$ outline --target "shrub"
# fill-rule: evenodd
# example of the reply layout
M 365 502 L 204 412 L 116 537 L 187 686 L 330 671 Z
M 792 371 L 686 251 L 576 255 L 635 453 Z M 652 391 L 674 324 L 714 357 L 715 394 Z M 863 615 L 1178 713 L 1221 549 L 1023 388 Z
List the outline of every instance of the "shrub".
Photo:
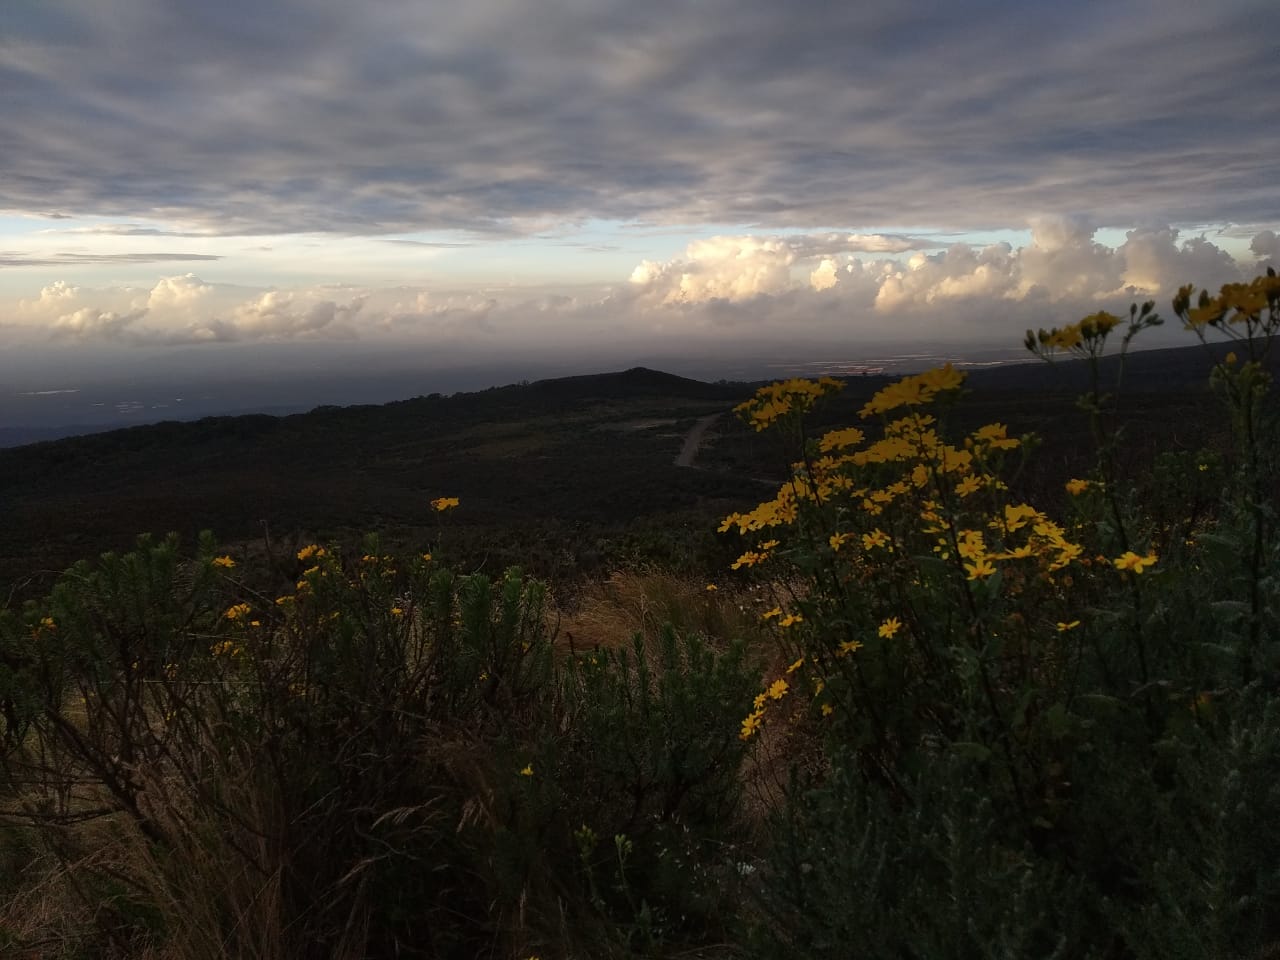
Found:
M 825 766 L 794 781 L 772 853 L 761 864 L 762 952 L 842 956 L 851 942 L 868 956 L 1247 956 L 1280 942 L 1280 885 L 1270 865 L 1280 861 L 1280 838 L 1259 827 L 1273 798 L 1264 780 L 1280 754 L 1268 693 L 1280 683 L 1276 588 L 1280 557 L 1274 526 L 1274 427 L 1267 427 L 1263 357 L 1280 322 L 1280 282 L 1271 274 L 1190 307 L 1190 289 L 1181 290 L 1174 309 L 1198 333 L 1208 326 L 1238 333 L 1249 362 L 1219 364 L 1213 374 L 1237 443 L 1222 501 L 1208 505 L 1196 484 L 1178 535 L 1145 510 L 1117 469 L 1117 397 L 1100 391 L 1098 362 L 1113 331 L 1123 330 L 1122 355 L 1139 332 L 1160 322 L 1151 303 L 1131 309 L 1129 321 L 1101 312 L 1065 328 L 1028 334 L 1027 347 L 1048 359 L 1059 349 L 1087 359 L 1095 377 L 1081 404 L 1099 445 L 1094 474 L 1066 481 L 1073 515 L 1060 519 L 1020 497 L 1004 467 L 1029 444 L 996 422 L 952 440 L 945 425 L 964 378 L 949 366 L 902 380 L 877 393 L 860 411 L 880 429 L 844 428 L 811 439 L 803 415 L 839 383 L 791 381 L 766 388 L 739 409 L 750 425 L 788 432 L 800 457 L 776 497 L 722 525 L 750 538 L 738 563 L 782 585 L 769 618 L 790 668 L 768 679 L 741 727 L 748 740 L 799 697 L 825 743 Z M 1239 829 L 1252 833 L 1254 846 L 1243 849 Z
M 81 932 L 125 954 L 166 945 L 170 956 L 526 956 L 540 944 L 587 953 L 655 949 L 702 935 L 718 921 L 713 865 L 733 836 L 737 766 L 744 751 L 735 730 L 751 682 L 739 646 L 718 654 L 697 638 L 667 631 L 658 650 L 597 651 L 557 664 L 545 589 L 513 569 L 496 581 L 482 575 L 457 576 L 424 556 L 395 559 L 370 540 L 359 559 L 316 544 L 299 550 L 295 585 L 278 597 L 206 537 L 196 559 L 182 560 L 177 542 L 142 539 L 134 552 L 79 565 L 62 578 L 47 601 L 3 617 L 4 793 L 29 836 L 54 847 L 96 927 Z M 587 842 L 590 835 L 614 844 L 616 863 Z M 700 886 L 683 882 L 686 869 L 703 878 Z

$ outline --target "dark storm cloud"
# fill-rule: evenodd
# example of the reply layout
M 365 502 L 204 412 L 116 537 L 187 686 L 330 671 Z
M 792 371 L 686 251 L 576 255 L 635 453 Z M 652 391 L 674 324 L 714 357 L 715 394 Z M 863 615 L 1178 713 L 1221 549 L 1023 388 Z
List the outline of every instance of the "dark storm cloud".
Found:
M 515 5 L 488 0 L 460 4 L 134 0 L 14 0 L 0 42 L 0 209 L 178 219 L 220 232 L 332 231 L 380 234 L 415 230 L 536 231 L 593 218 L 749 224 L 765 228 L 889 224 L 968 228 L 1024 224 L 1032 215 L 1077 213 L 1101 225 L 1280 220 L 1274 158 L 1280 139 L 1270 93 L 1280 81 L 1269 0 L 1212 4 L 1001 2 L 950 4 L 889 2 L 780 4 L 772 0 L 708 0 L 697 4 L 577 0 Z

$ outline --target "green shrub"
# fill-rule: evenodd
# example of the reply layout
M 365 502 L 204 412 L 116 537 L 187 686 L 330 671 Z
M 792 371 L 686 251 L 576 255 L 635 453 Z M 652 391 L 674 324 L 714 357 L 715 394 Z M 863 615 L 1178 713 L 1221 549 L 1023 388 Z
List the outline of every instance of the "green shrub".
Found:
M 952 440 L 945 425 L 964 378 L 947 365 L 880 390 L 860 413 L 882 423 L 878 438 L 853 427 L 809 438 L 804 414 L 839 383 L 789 381 L 765 388 L 738 409 L 755 428 L 779 427 L 793 438 L 799 458 L 776 498 L 723 524 L 753 538 L 735 566 L 762 570 L 778 594 L 770 618 L 789 669 L 768 681 L 741 725 L 744 739 L 800 710 L 822 731 L 826 772 L 796 780 L 759 873 L 763 953 L 839 954 L 851 942 L 859 955 L 894 957 L 1073 956 L 1254 956 L 1280 942 L 1279 836 L 1262 826 L 1276 800 L 1267 779 L 1280 747 L 1266 693 L 1280 686 L 1274 439 L 1262 359 L 1280 323 L 1280 283 L 1273 274 L 1190 307 L 1190 291 L 1181 291 L 1174 310 L 1197 332 L 1208 323 L 1237 334 L 1249 361 L 1218 364 L 1213 373 L 1235 440 L 1222 496 L 1212 501 L 1195 475 L 1168 483 L 1163 500 L 1141 495 L 1119 469 L 1118 398 L 1099 389 L 1099 362 L 1112 331 L 1123 329 L 1122 355 L 1138 332 L 1160 322 L 1149 303 L 1123 319 L 1101 312 L 1071 326 L 1028 335 L 1028 347 L 1047 358 L 1062 349 L 1089 361 L 1094 385 L 1080 402 L 1099 446 L 1094 474 L 1066 481 L 1074 515 L 1060 520 L 1021 499 L 1003 467 L 1007 453 L 1028 447 L 997 422 Z M 1196 474 L 1219 468 L 1207 457 L 1194 463 Z

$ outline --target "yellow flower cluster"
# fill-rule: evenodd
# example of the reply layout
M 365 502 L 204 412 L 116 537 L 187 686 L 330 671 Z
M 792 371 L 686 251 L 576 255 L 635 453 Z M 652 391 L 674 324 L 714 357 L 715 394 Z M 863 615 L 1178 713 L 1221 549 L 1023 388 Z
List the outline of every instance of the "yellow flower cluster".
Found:
M 228 555 L 224 555 L 213 558 L 211 562 L 213 566 L 225 569 L 233 569 L 236 565 L 235 561 Z
M 453 497 L 441 497 L 431 500 L 430 504 L 433 509 L 438 512 L 443 512 L 458 507 L 460 503 L 459 498 Z
M 767 551 L 746 551 L 731 566 L 732 569 L 736 570 L 746 566 L 754 566 L 768 559 L 769 555 Z
M 962 385 L 965 377 L 949 365 L 904 379 L 877 392 L 862 410 L 864 417 L 906 407 L 914 409 L 884 425 L 881 437 L 869 439 L 861 428 L 846 428 L 827 433 L 817 444 L 822 456 L 793 465 L 792 477 L 780 487 L 775 497 L 746 512 L 726 516 L 719 530 L 746 534 L 798 524 L 803 506 L 814 504 L 825 527 L 821 535 L 844 567 L 843 577 L 865 581 L 889 562 L 888 553 L 909 554 L 918 534 L 933 539 L 933 551 L 967 581 L 987 581 L 1009 565 L 1003 589 L 1020 589 L 1030 564 L 1046 579 L 1080 559 L 1084 548 L 1068 538 L 1065 529 L 1029 503 L 1000 503 L 1008 488 L 995 473 L 1004 454 L 1022 446 L 1003 423 L 988 423 L 969 435 L 960 447 L 944 441 L 935 417 L 920 408 Z M 1066 339 L 1102 337 L 1121 321 L 1113 315 L 1099 312 L 1075 325 Z M 778 542 L 771 540 L 743 553 L 732 566 L 737 569 L 761 563 Z M 902 630 L 903 620 L 890 616 L 876 628 L 880 639 L 892 639 Z M 785 626 L 802 621 L 776 607 L 763 616 Z M 771 402 L 795 392 L 793 381 L 761 394 Z M 863 645 L 857 641 L 843 641 L 834 654 L 845 657 Z M 744 736 L 750 736 L 759 723 L 759 707 L 744 724 Z M 768 411 L 753 420 L 758 427 L 777 419 Z M 978 495 L 989 492 L 998 495 L 995 505 Z
M 210 653 L 215 657 L 219 657 L 230 655 L 234 657 L 238 657 L 243 653 L 243 649 L 241 645 L 231 640 L 223 640 L 211 646 Z
M 1173 307 L 1188 329 L 1200 331 L 1208 326 L 1219 327 L 1225 322 L 1270 328 L 1280 322 L 1280 278 L 1267 273 L 1247 283 L 1232 283 L 1222 286 L 1217 297 L 1210 296 L 1207 291 L 1201 291 L 1196 308 L 1191 306 L 1191 299 L 1195 288 L 1191 285 L 1183 286 L 1174 298 Z
M 1037 353 L 1049 354 L 1056 350 L 1073 350 L 1086 355 L 1093 350 L 1099 348 L 1113 329 L 1122 322 L 1121 318 L 1106 311 L 1099 311 L 1074 324 L 1048 330 L 1041 329 L 1033 336 L 1031 332 L 1027 332 L 1026 345 Z
M 843 389 L 844 383 L 829 376 L 815 380 L 796 378 L 774 383 L 759 389 L 753 398 L 735 407 L 735 412 L 757 431 L 761 431 L 792 413 L 801 413 L 811 409 L 819 399 Z
M 739 738 L 746 741 L 759 730 L 764 715 L 768 700 L 780 700 L 790 691 L 790 685 L 784 678 L 775 679 L 766 691 L 756 696 L 753 703 L 753 710 L 742 722 Z M 794 664 L 793 669 L 798 668 L 799 664 Z
M 930 403 L 941 393 L 957 389 L 963 384 L 965 375 L 947 364 L 918 375 L 906 377 L 880 390 L 861 409 L 860 414 L 864 419 L 876 414 L 882 414 L 906 406 L 918 406 Z
M 298 560 L 303 561 L 322 558 L 327 555 L 327 551 L 316 544 L 311 544 L 304 547 L 297 552 L 296 556 Z
M 245 603 L 240 603 L 232 606 L 226 610 L 223 616 L 228 620 L 233 621 L 238 621 L 248 616 L 251 612 L 251 608 L 249 604 Z

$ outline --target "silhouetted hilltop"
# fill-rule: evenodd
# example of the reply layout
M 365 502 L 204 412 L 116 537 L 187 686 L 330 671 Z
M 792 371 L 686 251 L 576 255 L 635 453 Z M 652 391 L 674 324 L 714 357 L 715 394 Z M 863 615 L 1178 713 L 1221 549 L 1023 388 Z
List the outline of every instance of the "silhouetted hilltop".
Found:
M 1207 388 L 1209 373 L 1215 361 L 1220 362 L 1233 350 L 1242 361 L 1248 358 L 1246 348 L 1240 344 L 1214 343 L 1215 344 L 1131 351 L 1124 360 L 1123 384 L 1128 391 L 1145 392 Z M 968 385 L 974 389 L 1009 390 L 1057 390 L 1080 392 L 1088 388 L 1091 374 L 1088 361 L 1061 357 L 1050 363 L 1031 358 L 1026 362 L 969 371 Z M 1099 368 L 1103 389 L 1112 389 L 1120 366 L 1120 357 L 1113 355 L 1101 358 Z M 1272 370 L 1280 368 L 1280 354 L 1273 350 L 1267 361 Z

